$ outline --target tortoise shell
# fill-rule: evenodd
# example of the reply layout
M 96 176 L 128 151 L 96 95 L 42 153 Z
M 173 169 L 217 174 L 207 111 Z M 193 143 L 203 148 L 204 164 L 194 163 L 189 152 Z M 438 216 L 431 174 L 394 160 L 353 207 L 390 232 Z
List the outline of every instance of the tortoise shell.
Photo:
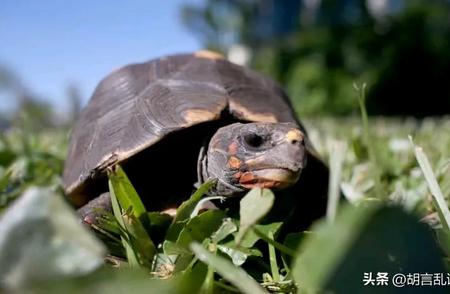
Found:
M 219 121 L 227 117 L 237 121 L 260 122 L 292 122 L 304 129 L 296 117 L 282 88 L 271 79 L 244 67 L 231 63 L 215 53 L 207 51 L 200 51 L 193 54 L 187 54 L 168 56 L 142 63 L 128 65 L 113 72 L 100 82 L 87 106 L 81 114 L 73 129 L 63 177 L 63 182 L 66 193 L 76 205 L 82 205 L 89 199 L 99 181 L 104 181 L 106 168 L 125 161 L 146 150 L 152 151 L 153 145 L 172 133 L 211 121 Z M 314 152 L 308 141 L 306 145 L 310 154 Z M 166 150 L 165 156 L 170 157 L 171 150 Z

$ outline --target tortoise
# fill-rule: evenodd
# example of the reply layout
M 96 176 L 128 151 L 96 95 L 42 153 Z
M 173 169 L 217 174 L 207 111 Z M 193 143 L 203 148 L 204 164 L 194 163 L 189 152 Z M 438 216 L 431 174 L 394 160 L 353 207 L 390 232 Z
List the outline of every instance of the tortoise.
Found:
M 143 63 L 131 64 L 114 71 L 101 81 L 73 128 L 63 176 L 64 191 L 76 207 L 80 209 L 82 216 L 87 218 L 93 207 L 109 205 L 106 170 L 118 164 L 124 168 L 148 210 L 163 210 L 179 205 L 193 189 L 195 183 L 202 183 L 211 178 L 217 179 L 215 186 L 210 193 L 235 198 L 256 186 L 287 191 L 290 196 L 287 207 L 298 207 L 300 218 L 295 221 L 305 227 L 313 220 L 323 215 L 326 205 L 328 170 L 315 151 L 301 122 L 297 119 L 287 96 L 281 87 L 270 78 L 244 67 L 231 63 L 217 53 L 209 51 L 199 51 L 191 54 L 182 54 L 163 57 Z

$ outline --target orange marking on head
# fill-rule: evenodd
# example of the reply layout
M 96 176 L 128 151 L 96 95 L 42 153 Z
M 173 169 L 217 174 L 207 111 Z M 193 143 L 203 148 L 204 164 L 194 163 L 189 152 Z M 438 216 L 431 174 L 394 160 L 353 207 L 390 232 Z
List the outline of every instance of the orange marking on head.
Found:
M 238 146 L 237 142 L 233 141 L 228 147 L 228 150 L 229 154 L 233 154 L 232 155 L 236 154 L 238 150 Z
M 234 156 L 231 156 L 228 161 L 228 166 L 232 168 L 237 169 L 241 166 L 242 162 L 240 159 Z

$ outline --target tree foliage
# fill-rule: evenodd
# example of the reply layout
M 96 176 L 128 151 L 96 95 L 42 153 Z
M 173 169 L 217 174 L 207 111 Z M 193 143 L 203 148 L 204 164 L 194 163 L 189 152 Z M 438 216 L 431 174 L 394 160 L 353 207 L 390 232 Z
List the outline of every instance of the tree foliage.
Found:
M 368 5 L 373 1 L 317 1 L 320 5 L 316 7 L 310 5 L 313 1 L 303 1 L 299 7 L 292 6 L 291 1 L 249 1 L 210 0 L 203 6 L 191 6 L 185 7 L 185 22 L 191 30 L 198 34 L 205 46 L 225 52 L 235 43 L 243 44 L 252 50 L 252 67 L 275 78 L 286 87 L 299 113 L 313 115 L 318 113 L 347 114 L 357 111 L 357 104 L 353 97 L 352 82 L 363 81 L 368 83 L 368 110 L 370 114 L 405 115 L 425 116 L 447 114 L 450 108 L 450 86 L 447 82 L 450 72 L 450 2 L 441 0 L 388 1 L 385 10 Z

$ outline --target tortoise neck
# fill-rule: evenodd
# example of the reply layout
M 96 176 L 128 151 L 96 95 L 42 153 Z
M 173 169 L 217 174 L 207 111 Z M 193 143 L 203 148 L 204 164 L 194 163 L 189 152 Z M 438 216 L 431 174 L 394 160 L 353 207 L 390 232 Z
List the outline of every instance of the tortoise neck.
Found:
M 204 183 L 208 178 L 207 167 L 207 152 L 208 148 L 209 140 L 205 141 L 203 145 L 200 149 L 199 156 L 198 154 L 197 169 L 197 184 L 200 185 Z
M 204 142 L 201 148 L 198 156 L 197 169 L 197 176 L 198 178 L 196 186 L 197 188 L 208 180 L 214 179 L 212 178 L 208 171 L 208 151 L 210 140 L 213 136 Z M 222 179 L 218 178 L 213 178 L 217 181 L 213 188 L 209 192 L 208 194 L 223 196 L 234 196 L 242 194 L 245 190 L 234 186 L 227 183 Z

